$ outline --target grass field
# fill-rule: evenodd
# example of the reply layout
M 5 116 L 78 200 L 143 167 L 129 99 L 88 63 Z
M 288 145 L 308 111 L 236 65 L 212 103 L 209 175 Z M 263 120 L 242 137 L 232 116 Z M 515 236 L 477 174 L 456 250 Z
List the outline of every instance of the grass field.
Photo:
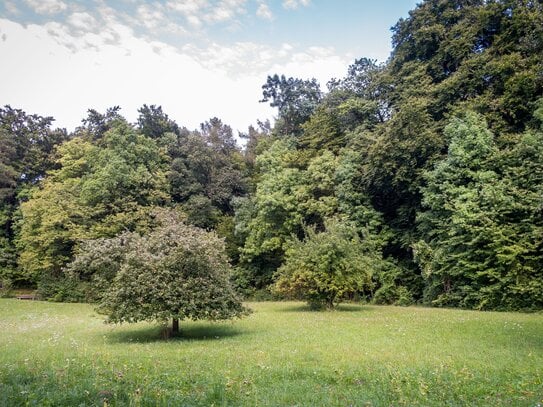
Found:
M 185 322 L 181 324 L 184 338 L 162 340 L 160 326 L 145 323 L 109 327 L 87 304 L 64 304 L 0 299 L 0 405 L 76 406 L 80 405 L 261 406 L 362 406 L 433 405 L 538 406 L 543 404 L 543 314 L 496 313 L 437 309 L 345 305 L 332 312 L 312 312 L 300 303 L 249 303 L 255 312 L 248 318 L 232 323 Z

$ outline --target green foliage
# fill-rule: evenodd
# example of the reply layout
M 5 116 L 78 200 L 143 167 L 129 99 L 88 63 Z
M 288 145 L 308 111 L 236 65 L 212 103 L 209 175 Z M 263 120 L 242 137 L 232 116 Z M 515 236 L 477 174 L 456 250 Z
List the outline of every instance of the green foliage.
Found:
M 6 278 L 2 278 L 0 281 L 0 298 L 7 298 L 11 296 L 12 295 L 13 283 L 10 279 Z
M 54 275 L 44 274 L 40 276 L 39 275 L 37 283 L 38 287 L 37 291 L 39 298 L 55 302 L 82 302 L 88 300 L 89 298 L 88 294 L 89 288 L 87 283 L 82 282 L 70 275 L 58 274 Z
M 321 103 L 308 120 L 303 125 L 304 134 L 299 138 L 303 145 L 316 150 L 323 148 L 337 150 L 345 145 L 345 137 L 337 110 Z
M 303 133 L 299 138 L 302 146 L 321 151 L 325 149 L 337 152 L 348 144 L 350 136 L 350 132 L 370 129 L 374 129 L 378 123 L 382 123 L 389 114 L 385 97 L 385 92 L 381 78 L 384 66 L 377 65 L 375 61 L 365 58 L 357 59 L 349 68 L 347 76 L 341 80 L 332 80 L 328 85 L 330 92 L 324 96 L 309 119 L 302 125 Z
M 260 122 L 239 137 L 247 139 L 245 151 L 238 149 L 232 128 L 214 116 L 193 132 L 179 126 L 155 105 L 141 107 L 136 125 L 132 126 L 119 114 L 119 107 L 110 108 L 103 114 L 92 109 L 70 138 L 65 131 L 50 129 L 52 120 L 7 107 L 0 109 L 0 276 L 21 285 L 39 281 L 46 296 L 69 299 L 67 292 L 73 289 L 75 297 L 99 298 L 94 279 L 103 274 L 100 268 L 86 274 L 81 265 L 76 272 L 63 268 L 84 239 L 116 236 L 124 230 L 144 232 L 153 228 L 152 207 L 173 204 L 185 212 L 187 223 L 216 231 L 226 239 L 229 258 L 236 266 L 235 281 L 246 293 L 267 292 L 277 269 L 285 266 L 287 248 L 309 241 L 308 229 L 317 236 L 326 232 L 326 219 L 334 219 L 376 245 L 372 275 L 373 302 L 403 304 L 424 301 L 431 304 L 489 309 L 541 308 L 542 163 L 541 134 L 543 127 L 543 4 L 528 0 L 425 0 L 393 27 L 393 54 L 384 65 L 365 57 L 354 60 L 343 79 L 332 79 L 324 95 L 316 81 L 270 75 L 262 88 L 263 100 L 279 110 L 275 126 Z
M 51 130 L 53 118 L 27 114 L 21 110 L 6 106 L 0 109 L 0 278 L 7 278 L 17 283 L 28 284 L 28 280 L 23 276 L 19 275 L 17 269 L 17 252 L 14 241 L 17 230 L 17 220 L 20 202 L 25 199 L 25 191 L 45 176 L 46 171 L 52 169 L 54 165 L 53 155 L 55 146 L 67 139 L 67 133 L 63 130 Z
M 377 290 L 373 293 L 372 302 L 376 304 L 392 304 L 404 306 L 411 305 L 416 302 L 413 293 L 413 288 L 406 285 L 410 282 L 405 280 L 405 271 L 400 267 L 391 261 L 387 261 L 383 266 L 376 270 L 376 275 L 374 278 L 378 285 Z M 411 273 L 415 274 L 412 270 Z
M 299 135 L 301 131 L 301 125 L 308 120 L 321 99 L 322 95 L 319 85 L 315 79 L 309 80 L 304 80 L 291 77 L 287 78 L 283 75 L 279 76 L 277 75 L 267 77 L 266 83 L 262 86 L 263 94 L 263 98 L 260 102 L 266 102 L 270 101 L 270 106 L 278 108 L 279 117 L 276 126 L 276 133 L 282 135 Z
M 272 141 L 271 132 L 271 125 L 268 119 L 264 122 L 258 121 L 258 129 L 251 125 L 248 129 L 248 133 L 239 133 L 239 138 L 246 140 L 243 152 L 243 157 L 245 165 L 245 168 L 248 179 L 248 190 L 253 191 L 255 187 L 254 185 L 257 180 L 255 178 L 255 171 L 256 157 L 265 150 Z
M 219 118 L 213 118 L 201 125 L 201 132 L 182 132 L 178 134 L 166 133 L 160 141 L 166 149 L 171 162 L 168 178 L 172 198 L 174 202 L 185 203 L 192 197 L 202 202 L 202 197 L 207 198 L 216 210 L 223 214 L 232 214 L 231 202 L 232 198 L 241 194 L 246 190 L 246 182 L 244 177 L 245 165 L 241 154 L 237 146 L 230 126 L 223 124 Z
M 237 228 L 239 233 L 245 233 L 245 244 L 242 250 L 242 261 L 252 263 L 266 257 L 277 258 L 275 264 L 281 261 L 284 245 L 291 235 L 301 232 L 304 215 L 300 203 L 308 200 L 309 196 L 303 170 L 295 167 L 297 157 L 293 139 L 277 140 L 268 150 L 257 158 L 257 164 L 260 174 L 259 181 L 254 197 L 248 202 L 244 202 L 240 208 L 241 214 L 236 215 L 241 223 Z M 267 275 L 264 280 L 267 285 L 271 282 L 271 275 Z
M 187 215 L 187 221 L 191 224 L 195 226 L 207 229 L 212 229 L 217 224 L 220 212 L 212 203 L 208 197 L 201 195 L 192 195 L 182 206 L 184 211 Z
M 401 232 L 412 225 L 420 198 L 418 189 L 421 184 L 421 170 L 438 155 L 444 144 L 442 138 L 436 131 L 427 110 L 427 101 L 423 99 L 411 99 L 408 105 L 403 106 L 385 125 L 380 127 L 373 133 L 363 132 L 357 139 L 353 140 L 352 148 L 362 149 L 359 159 L 360 164 L 363 168 L 362 177 L 362 188 L 367 193 L 376 209 L 383 213 L 390 226 Z
M 359 153 L 351 149 L 344 149 L 338 159 L 337 166 L 332 181 L 333 189 L 338 205 L 337 209 L 341 217 L 352 222 L 360 229 L 366 229 L 369 233 L 376 234 L 387 233 L 386 229 L 383 224 L 382 214 L 375 210 L 370 201 L 369 197 L 360 185 L 360 179 L 362 171 L 359 158 Z
M 6 278 L 12 280 L 17 279 L 17 254 L 13 239 L 13 228 L 12 224 L 14 223 L 15 215 L 12 205 L 5 204 L 0 206 L 0 278 Z
M 393 29 L 393 43 L 394 49 L 390 64 L 395 83 L 402 83 L 401 87 L 395 86 L 399 94 L 405 94 L 405 87 L 420 87 L 423 92 L 432 96 L 430 110 L 435 119 L 443 120 L 453 105 L 475 109 L 485 114 L 492 126 L 506 132 L 523 130 L 530 119 L 534 103 L 540 96 L 543 89 L 543 79 L 541 75 L 541 53 L 543 49 L 543 8 L 540 2 L 508 0 L 487 2 L 483 0 L 467 1 L 427 0 L 412 11 L 407 19 L 401 19 Z M 423 69 L 430 82 L 423 87 L 416 83 L 410 71 Z
M 531 119 L 531 111 L 536 110 L 543 88 L 541 65 L 543 11 L 541 4 L 527 1 L 476 2 L 456 2 L 444 0 L 426 0 L 394 27 L 394 49 L 388 64 L 380 66 L 368 59 L 360 59 L 350 66 L 346 78 L 329 82 L 330 93 L 325 96 L 302 127 L 303 133 L 298 137 L 300 147 L 311 149 L 315 157 L 330 149 L 341 157 L 350 155 L 349 176 L 344 183 L 336 183 L 335 194 L 340 211 L 346 219 L 356 220 L 351 203 L 357 199 L 364 203 L 359 207 L 366 220 L 373 210 L 381 233 L 386 233 L 384 255 L 393 257 L 397 266 L 384 273 L 378 273 L 376 297 L 379 302 L 398 301 L 400 291 L 407 290 L 413 300 L 421 299 L 426 284 L 426 298 L 438 296 L 429 280 L 423 281 L 413 257 L 413 247 L 417 247 L 418 258 L 425 251 L 414 243 L 419 239 L 416 223 L 417 214 L 421 212 L 421 187 L 425 188 L 426 176 L 450 145 L 452 139 L 443 131 L 452 115 L 462 115 L 470 109 L 483 113 L 497 135 L 490 169 L 496 174 L 487 173 L 478 182 L 482 185 L 499 182 L 494 186 L 485 185 L 486 193 L 497 200 L 492 204 L 501 208 L 496 215 L 505 226 L 496 229 L 497 237 L 489 237 L 508 247 L 507 240 L 529 228 L 533 237 L 539 227 L 535 216 L 534 191 L 537 181 L 524 179 L 522 187 L 531 193 L 521 192 L 516 185 L 521 179 L 518 174 L 518 165 L 500 163 L 495 160 L 513 160 L 508 153 L 527 127 L 539 125 L 537 112 Z M 493 298 L 480 307 L 527 307 L 530 300 Z M 464 273 L 478 279 L 477 288 L 493 284 L 493 271 L 470 270 Z M 527 282 L 538 275 L 537 266 L 527 266 L 519 280 L 528 283 L 523 288 L 534 294 L 538 286 Z M 506 213 L 510 215 L 516 210 L 507 208 L 506 195 L 514 196 L 524 209 L 518 211 L 515 221 L 505 221 Z M 537 257 L 536 239 L 532 237 L 520 245 L 528 250 L 526 258 Z M 499 240 L 507 222 L 507 238 Z M 531 155 L 526 162 L 537 162 L 538 158 Z M 523 222 L 523 229 L 512 226 L 517 222 Z M 518 291 L 523 283 L 514 283 Z M 461 249 L 472 253 L 470 246 Z M 477 205 L 477 198 L 470 205 Z M 436 180 L 438 186 L 444 180 Z M 498 285 L 493 292 L 498 293 Z
M 360 170 L 355 152 L 351 150 L 342 150 L 339 157 L 324 149 L 315 157 L 307 157 L 304 152 L 295 148 L 296 144 L 294 140 L 284 138 L 275 142 L 265 151 L 257 157 L 258 182 L 255 194 L 249 199 L 237 201 L 236 214 L 236 232 L 245 243 L 241 251 L 241 266 L 244 271 L 238 274 L 241 280 L 259 289 L 273 282 L 273 273 L 284 261 L 284 253 L 293 238 L 304 239 L 306 232 L 305 225 L 323 231 L 325 219 L 335 217 L 346 223 L 352 223 L 372 239 L 382 242 L 386 239 L 381 217 L 371 206 L 369 200 L 356 186 Z
M 85 302 L 96 302 L 100 301 L 104 294 L 110 287 L 122 264 L 125 260 L 126 254 L 133 249 L 133 243 L 134 233 L 124 232 L 117 236 L 110 238 L 102 238 L 86 240 L 82 241 L 77 250 L 74 258 L 63 270 L 63 277 L 68 280 L 78 282 L 79 286 L 79 291 L 83 293 Z M 150 215 L 154 217 L 153 211 Z
M 239 249 L 243 243 L 240 238 L 235 232 L 235 221 L 233 216 L 223 215 L 218 220 L 216 225 L 215 230 L 217 234 L 220 238 L 224 239 L 226 252 L 232 264 L 236 265 L 239 261 Z
M 166 134 L 161 141 L 171 159 L 170 168 L 168 172 L 168 179 L 170 186 L 171 195 L 174 202 L 184 202 L 193 195 L 200 194 L 204 194 L 205 186 L 212 163 L 212 159 L 206 146 L 201 137 L 196 134 L 184 134 L 180 135 Z
M 110 108 L 107 108 L 105 113 L 101 113 L 94 109 L 88 109 L 87 113 L 87 117 L 82 120 L 83 125 L 77 128 L 75 132 L 77 136 L 81 136 L 84 140 L 95 143 L 100 141 L 107 132 L 120 123 L 127 123 L 123 116 L 119 113 L 121 109 L 119 106 L 114 106 Z
M 166 160 L 153 141 L 144 136 L 136 134 L 130 126 L 122 122 L 104 135 L 99 147 L 79 138 L 74 139 L 62 145 L 59 149 L 58 169 L 50 172 L 40 188 L 35 188 L 29 200 L 21 205 L 22 216 L 20 233 L 17 242 L 20 253 L 19 263 L 21 275 L 32 281 L 56 279 L 62 278 L 62 268 L 71 259 L 78 240 L 83 239 L 112 236 L 123 230 L 146 229 L 149 208 L 167 202 L 168 198 L 164 172 Z
M 43 117 L 36 115 L 29 115 L 19 109 L 13 109 L 8 105 L 0 109 L 0 165 L 7 171 L 0 174 L 0 181 L 4 184 L 3 192 L 0 199 L 11 198 L 16 187 L 22 184 L 31 184 L 36 182 L 44 176 L 47 171 L 53 167 L 53 153 L 56 146 L 68 138 L 65 130 L 52 130 L 51 126 L 54 120 L 52 117 Z M 11 185 L 11 195 L 5 190 L 6 184 Z
M 317 233 L 314 229 L 306 229 L 306 240 L 293 239 L 286 253 L 285 263 L 278 269 L 274 290 L 279 293 L 291 298 L 305 299 L 313 308 L 325 307 L 330 309 L 343 300 L 345 295 L 363 292 L 371 288 L 371 280 L 373 271 L 381 266 L 382 261 L 378 244 L 371 236 L 360 237 L 356 229 L 350 225 L 334 222 L 327 222 L 325 230 Z
M 228 155 L 237 151 L 237 144 L 231 127 L 225 124 L 217 117 L 214 117 L 200 125 L 201 133 L 204 140 L 209 147 L 216 152 Z
M 385 254 L 394 256 L 400 264 L 406 264 L 405 272 L 410 274 L 414 271 L 411 246 L 418 240 L 416 229 L 416 217 L 421 208 L 421 187 L 426 183 L 421 174 L 431 170 L 447 149 L 449 141 L 443 136 L 443 130 L 451 117 L 472 110 L 482 113 L 497 136 L 498 148 L 514 134 L 521 132 L 534 121 L 529 117 L 543 91 L 541 64 L 543 13 L 540 3 L 524 1 L 467 1 L 427 0 L 418 5 L 406 19 L 401 19 L 393 29 L 393 52 L 388 63 L 380 69 L 374 69 L 368 61 L 359 64 L 364 92 L 364 99 L 377 103 L 384 120 L 369 128 L 357 128 L 348 135 L 348 146 L 359 153 L 360 177 L 359 190 L 369 197 L 374 208 L 383 214 L 384 221 L 394 234 L 385 250 Z M 335 87 L 349 89 L 348 85 L 356 75 L 349 75 Z
M 425 211 L 419 217 L 420 228 L 426 239 L 415 246 L 418 260 L 422 267 L 427 281 L 426 300 L 438 305 L 457 306 L 484 309 L 516 309 L 539 308 L 543 305 L 543 270 L 540 263 L 541 253 L 540 237 L 542 232 L 541 209 L 541 183 L 543 179 L 543 153 L 541 133 L 529 133 L 521 137 L 510 151 L 499 152 L 492 134 L 479 116 L 469 114 L 462 120 L 456 119 L 444 130 L 450 141 L 448 157 L 437 164 L 435 169 L 426 173 L 427 187 L 423 188 Z
M 3 201 L 12 195 L 17 185 L 18 174 L 14 166 L 13 160 L 14 150 L 14 140 L 10 137 L 8 132 L 4 129 L 0 129 L 0 199 Z
M 179 126 L 164 113 L 161 106 L 149 105 L 144 104 L 139 110 L 138 108 L 139 116 L 137 122 L 138 130 L 144 135 L 153 139 L 157 139 L 168 133 L 180 134 Z
M 119 265 L 118 271 L 107 289 L 101 297 L 98 309 L 109 317 L 106 321 L 116 323 L 146 320 L 189 319 L 195 320 L 202 319 L 216 320 L 229 319 L 245 315 L 249 312 L 240 302 L 229 281 L 231 269 L 227 259 L 223 242 L 214 233 L 184 224 L 168 211 L 159 216 L 160 226 L 144 236 L 131 234 L 125 253 L 122 248 L 116 248 L 113 253 L 123 253 L 122 260 L 118 263 L 114 257 L 112 263 Z M 110 245 L 122 243 L 123 238 L 112 241 L 101 241 L 107 251 Z

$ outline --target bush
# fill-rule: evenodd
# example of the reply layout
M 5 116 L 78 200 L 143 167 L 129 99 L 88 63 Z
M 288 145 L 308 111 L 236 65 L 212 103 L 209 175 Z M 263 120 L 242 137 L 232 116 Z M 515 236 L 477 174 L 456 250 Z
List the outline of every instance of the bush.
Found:
M 325 231 L 318 233 L 313 229 L 306 229 L 307 238 L 303 241 L 295 238 L 286 253 L 286 263 L 277 270 L 277 280 L 274 286 L 274 292 L 293 298 L 304 299 L 313 309 L 326 308 L 331 309 L 338 303 L 342 301 L 345 295 L 363 291 L 370 288 L 372 271 L 380 266 L 382 259 L 378 246 L 372 237 L 361 238 L 353 226 L 336 222 L 328 222 L 325 227 Z
M 0 298 L 8 298 L 12 296 L 12 294 L 13 284 L 11 280 L 6 278 L 3 278 L 0 282 Z
M 55 302 L 81 302 L 85 300 L 87 288 L 85 284 L 77 279 L 67 275 L 55 276 L 46 275 L 41 277 L 38 283 L 38 288 L 37 293 L 40 298 Z

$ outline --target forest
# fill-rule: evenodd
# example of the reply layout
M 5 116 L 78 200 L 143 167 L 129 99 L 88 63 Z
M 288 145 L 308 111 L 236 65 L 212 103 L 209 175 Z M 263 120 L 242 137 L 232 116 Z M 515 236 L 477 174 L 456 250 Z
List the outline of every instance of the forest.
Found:
M 261 122 L 239 134 L 215 116 L 193 131 L 172 120 L 160 105 L 141 105 L 136 123 L 128 123 L 117 105 L 102 112 L 92 109 L 72 133 L 54 126 L 54 117 L 42 117 L 7 105 L 0 109 L 0 293 L 22 287 L 35 288 L 42 299 L 65 302 L 93 302 L 102 299 L 128 242 L 146 235 L 160 243 L 174 233 L 191 233 L 198 239 L 222 238 L 231 268 L 229 276 L 237 292 L 250 299 L 304 299 L 312 305 L 330 308 L 342 300 L 359 300 L 377 304 L 420 305 L 488 310 L 543 310 L 543 2 L 539 0 L 425 0 L 392 28 L 393 52 L 384 64 L 362 56 L 347 67 L 344 78 L 333 78 L 323 86 L 310 78 L 294 78 L 279 74 L 264 78 L 261 102 L 276 108 L 276 122 Z M 160 228 L 171 216 L 180 217 L 190 231 Z

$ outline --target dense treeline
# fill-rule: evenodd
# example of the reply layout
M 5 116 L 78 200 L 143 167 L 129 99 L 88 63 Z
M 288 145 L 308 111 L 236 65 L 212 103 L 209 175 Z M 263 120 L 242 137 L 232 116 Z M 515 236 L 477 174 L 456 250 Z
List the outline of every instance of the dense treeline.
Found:
M 236 145 L 232 129 L 216 118 L 204 123 L 199 131 L 188 131 L 170 120 L 160 107 L 143 105 L 136 124 L 130 124 L 121 116 L 117 107 L 110 109 L 104 114 L 91 110 L 81 126 L 73 134 L 51 129 L 52 119 L 31 116 L 7 106 L 0 111 L 2 134 L 9 142 L 1 145 L 14 148 L 3 150 L 2 209 L 1 273 L 4 280 L 19 285 L 37 285 L 42 296 L 59 300 L 78 300 L 86 298 L 78 281 L 68 277 L 66 267 L 84 240 L 113 237 L 124 231 L 148 232 L 154 225 L 152 213 L 155 207 L 173 206 L 184 212 L 188 223 L 204 228 L 214 228 L 229 235 L 233 229 L 231 200 L 233 196 L 243 194 L 247 189 L 244 159 Z
M 313 304 L 330 306 L 344 298 L 363 298 L 379 303 L 416 303 L 484 309 L 543 309 L 543 2 L 525 0 L 426 0 L 393 27 L 393 51 L 386 65 L 364 58 L 354 61 L 344 78 L 330 80 L 325 93 L 316 81 L 271 75 L 263 86 L 263 100 L 278 108 L 278 116 L 273 128 L 265 122 L 241 135 L 246 145 L 241 151 L 231 128 L 214 117 L 193 132 L 176 124 L 158 106 L 143 106 L 136 124 L 129 124 L 115 107 L 102 114 L 92 110 L 72 134 L 52 129 L 52 119 L 29 115 L 8 106 L 0 110 L 0 274 L 5 284 L 36 285 L 44 297 L 60 300 L 86 300 L 96 295 L 92 272 L 75 272 L 71 262 L 84 255 L 89 239 L 112 238 L 128 231 L 144 234 L 153 229 L 155 207 L 174 207 L 191 225 L 215 231 L 225 239 L 227 251 L 235 270 L 233 280 L 244 293 L 304 298 Z

